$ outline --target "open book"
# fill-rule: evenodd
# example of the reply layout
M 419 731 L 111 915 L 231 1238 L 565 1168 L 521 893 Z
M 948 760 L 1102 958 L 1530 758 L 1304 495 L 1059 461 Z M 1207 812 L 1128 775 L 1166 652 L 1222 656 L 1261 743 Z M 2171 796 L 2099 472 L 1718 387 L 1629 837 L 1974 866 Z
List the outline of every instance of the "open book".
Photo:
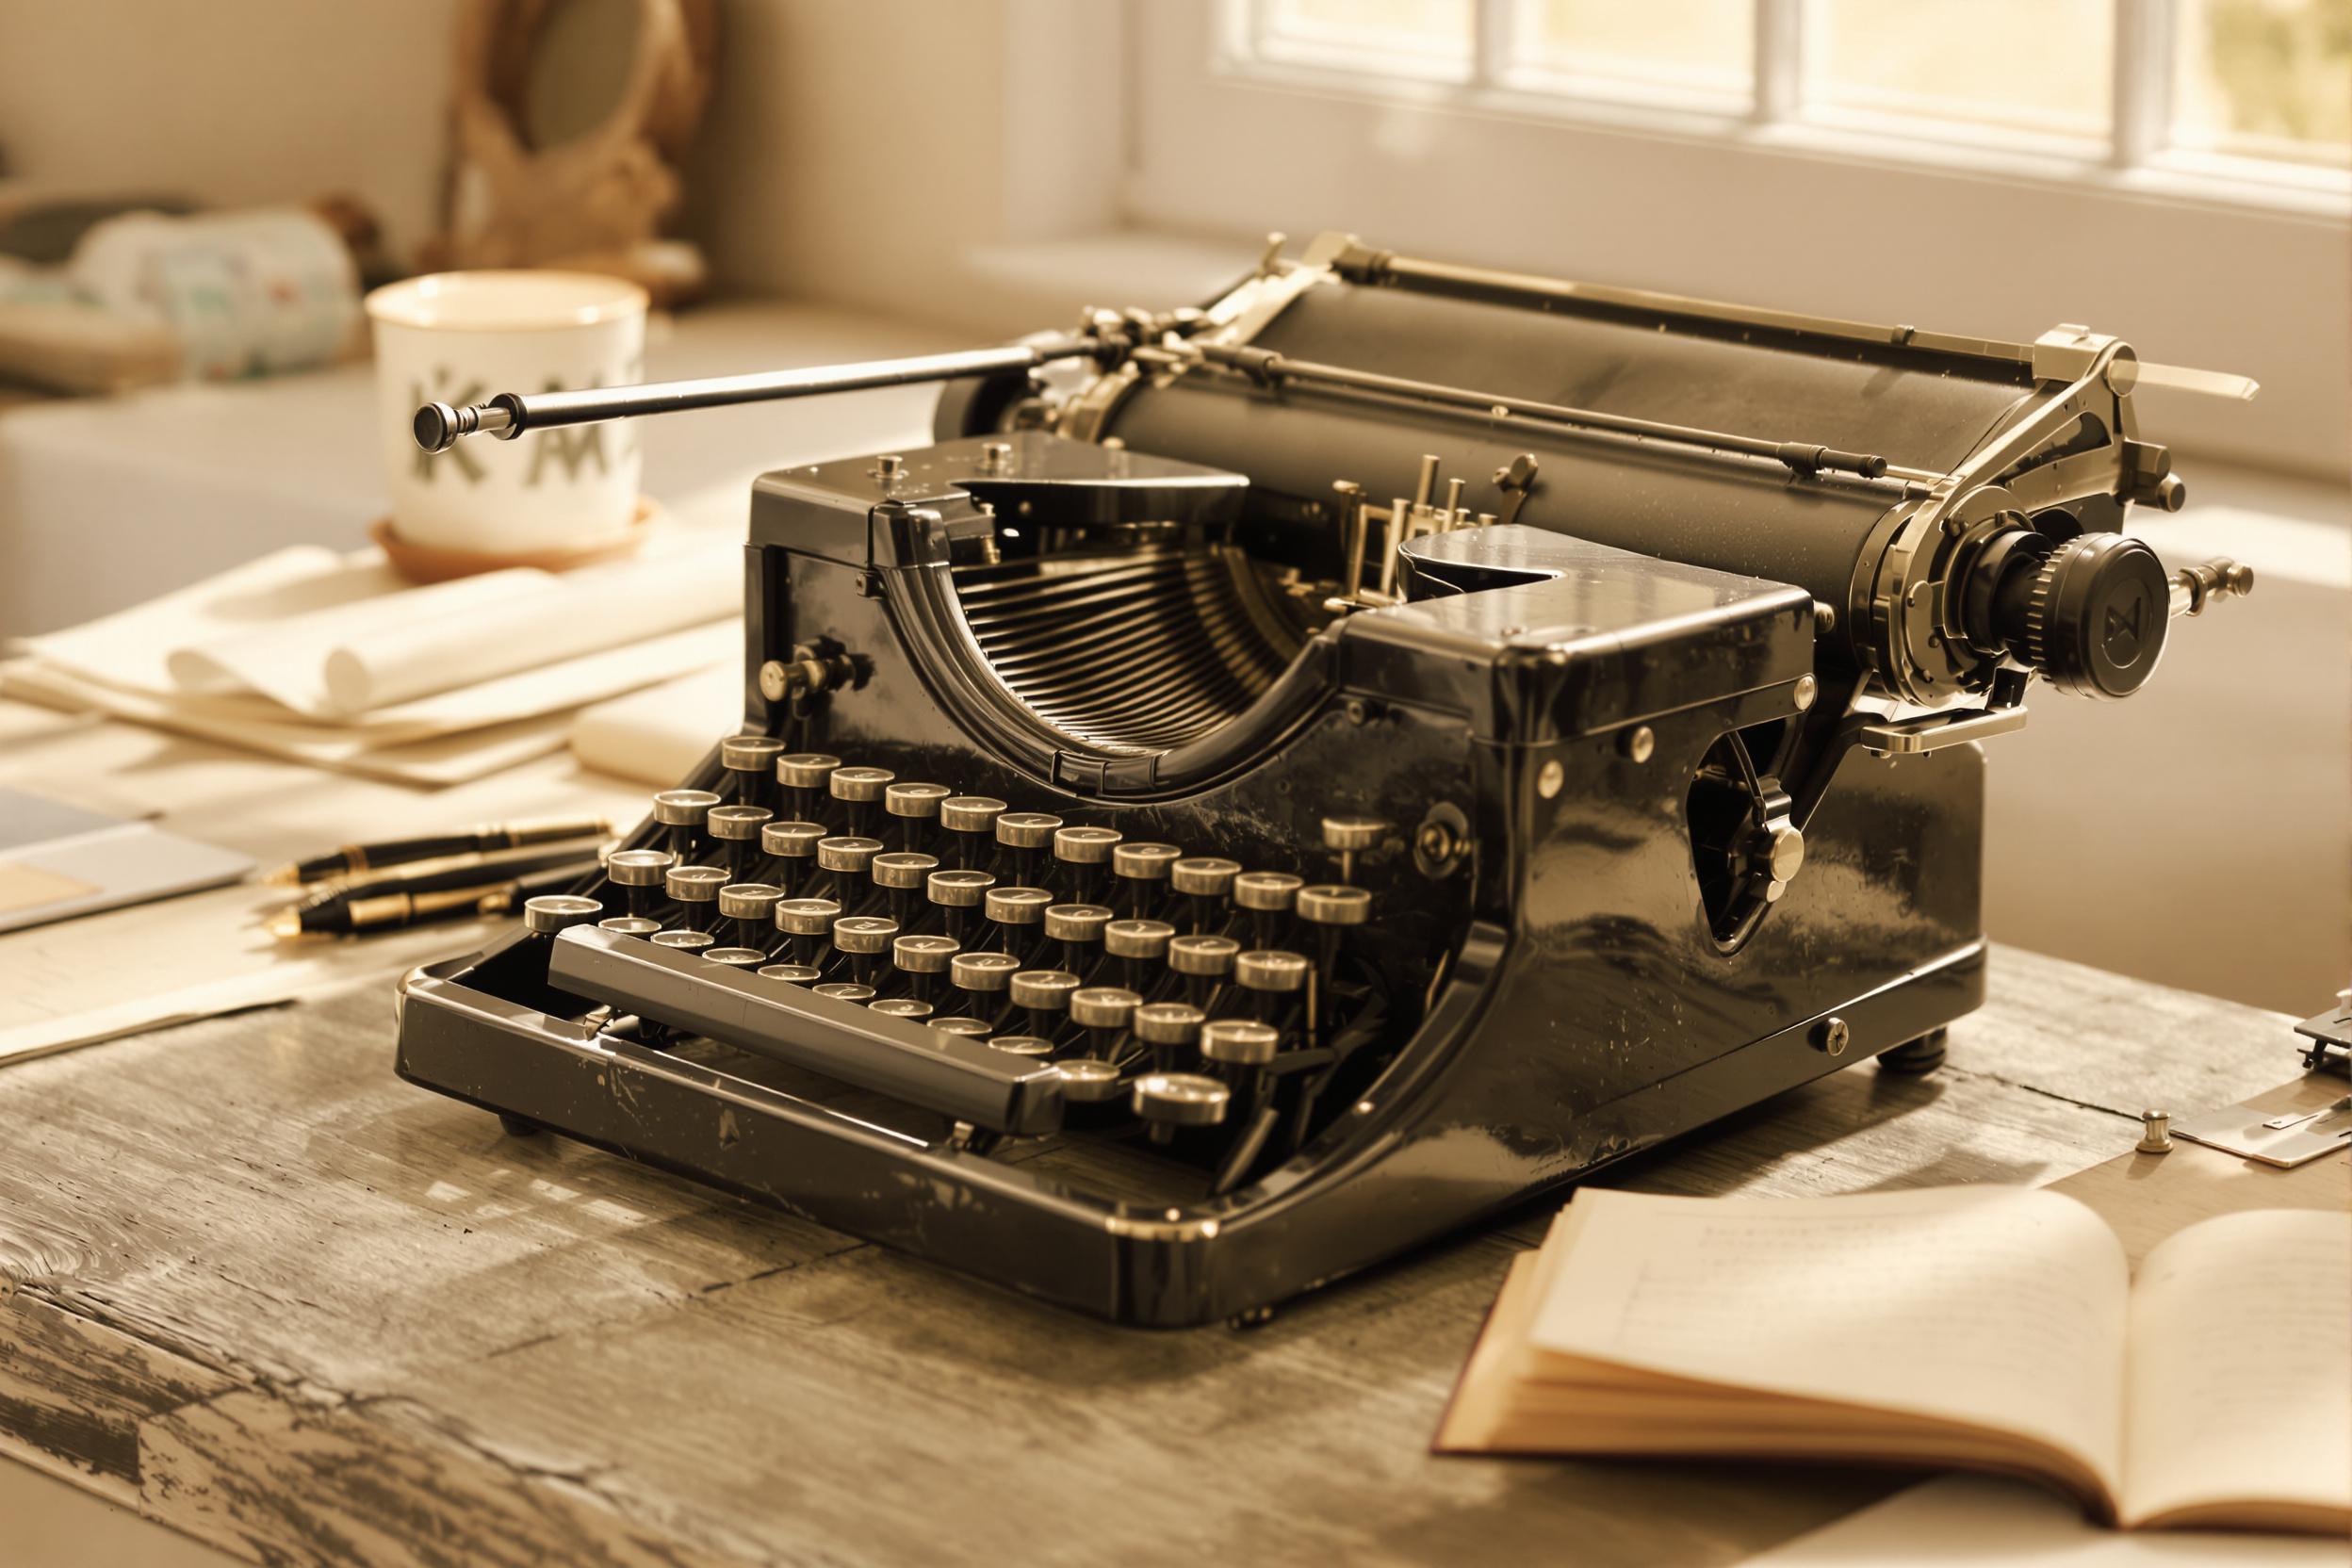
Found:
M 2129 1527 L 2234 1527 L 2341 1533 L 2352 1525 L 2352 1216 L 2278 1209 L 2225 1216 L 2187 1228 L 2155 1248 L 2132 1281 L 2118 1239 L 2092 1211 L 2064 1195 L 1971 1186 L 1807 1200 L 1720 1200 L 1584 1190 L 1558 1218 L 1542 1248 L 1516 1260 L 1439 1431 L 1439 1451 L 1773 1458 L 1980 1469 L 2034 1476 L 2081 1497 L 2099 1517 Z

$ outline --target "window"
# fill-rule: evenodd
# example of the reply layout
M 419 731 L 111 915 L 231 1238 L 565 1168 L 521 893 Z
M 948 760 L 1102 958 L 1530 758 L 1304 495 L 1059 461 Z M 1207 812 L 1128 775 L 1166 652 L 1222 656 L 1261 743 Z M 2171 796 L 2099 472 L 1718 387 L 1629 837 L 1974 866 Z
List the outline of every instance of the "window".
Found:
M 2352 0 L 1230 0 L 1223 64 L 1241 73 L 1345 76 L 1354 88 L 1460 98 L 1470 106 L 1664 124 L 1676 132 L 1779 133 L 1863 145 L 1874 155 L 1951 160 L 1973 152 L 2044 159 L 2045 171 L 2110 179 L 2201 178 L 2239 200 L 2352 196 Z

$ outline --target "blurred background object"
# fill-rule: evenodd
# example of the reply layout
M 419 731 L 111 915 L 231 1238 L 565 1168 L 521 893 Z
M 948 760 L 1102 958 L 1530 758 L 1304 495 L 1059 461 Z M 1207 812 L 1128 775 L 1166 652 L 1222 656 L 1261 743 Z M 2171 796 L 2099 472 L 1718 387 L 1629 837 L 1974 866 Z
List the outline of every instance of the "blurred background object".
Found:
M 515 173 L 627 129 L 668 173 L 565 174 L 625 197 L 585 247 L 643 253 L 647 234 L 694 246 L 711 302 L 650 326 L 645 373 L 692 376 L 968 346 L 1069 321 L 1081 306 L 1194 302 L 1246 270 L 1271 231 L 1345 230 L 1405 253 L 1817 313 L 2018 339 L 2073 321 L 2124 336 L 2148 359 L 2246 374 L 2264 387 L 2251 403 L 2144 390 L 2145 433 L 2176 450 L 2189 506 L 2132 522 L 2169 559 L 2239 556 L 2263 584 L 2249 612 L 2199 628 L 2199 657 L 2132 704 L 2069 713 L 2013 740 L 1995 766 L 1987 915 L 1996 937 L 2304 1016 L 2352 971 L 2347 713 L 2352 713 L 2352 0 L 716 0 L 670 33 L 669 67 L 647 66 L 654 10 L 633 0 L 322 7 L 301 0 L 86 0 L 0 8 L 0 237 L 33 202 L 280 209 L 346 191 L 379 233 L 355 262 L 368 280 L 416 267 L 451 223 L 447 172 L 485 155 L 451 125 L 450 106 L 473 95 Z M 295 375 L 0 410 L 0 634 L 48 630 L 297 544 L 354 547 L 385 505 L 368 368 L 346 364 Z M 646 427 L 644 489 L 681 519 L 740 530 L 747 483 L 760 469 L 911 439 L 928 425 L 924 394 L 884 391 L 789 408 L 739 408 Z M 457 69 L 461 22 L 483 68 Z

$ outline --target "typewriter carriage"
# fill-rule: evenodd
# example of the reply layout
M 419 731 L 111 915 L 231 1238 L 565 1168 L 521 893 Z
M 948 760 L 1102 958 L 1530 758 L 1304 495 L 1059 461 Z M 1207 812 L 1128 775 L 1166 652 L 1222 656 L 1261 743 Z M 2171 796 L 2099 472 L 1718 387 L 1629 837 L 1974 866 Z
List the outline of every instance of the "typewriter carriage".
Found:
M 1090 373 L 1056 397 L 1016 354 L 942 397 L 938 445 L 765 475 L 754 489 L 746 563 L 745 730 L 1247 864 L 1326 875 L 1317 827 L 1333 814 L 1384 819 L 1388 829 L 1342 865 L 1381 917 L 1345 933 L 1297 1070 L 1268 1094 L 1251 1067 L 1221 1069 L 1247 1118 L 1157 1147 L 1056 1069 L 754 976 L 704 974 L 695 956 L 600 931 L 515 938 L 408 982 L 398 1068 L 415 1082 L 1107 1318 L 1168 1327 L 1247 1314 L 1847 1064 L 1930 1038 L 1982 999 L 1980 727 L 2018 722 L 2030 660 L 2062 664 L 2057 598 L 2078 621 L 2150 592 L 2066 552 L 2132 498 L 2177 498 L 2162 452 L 2132 437 L 2122 346 L 2085 337 L 2046 353 L 1712 307 L 1459 274 L 1319 240 L 1305 263 L 1266 273 L 1190 319 L 1094 319 Z M 1772 400 L 1703 372 L 1767 363 L 1794 368 L 1772 389 L 1822 441 L 1758 452 L 1609 429 L 1607 418 L 1659 425 L 1678 386 L 1727 423 Z M 1464 383 L 1464 357 L 1510 370 L 1556 415 L 1618 388 L 1603 424 L 1432 404 L 1409 388 Z M 1378 390 L 1299 371 L 1340 338 L 1388 350 Z M 1435 485 L 1486 473 L 1494 521 Z M 1410 498 L 1375 503 L 1364 483 L 1392 475 Z M 689 784 L 726 786 L 716 749 Z

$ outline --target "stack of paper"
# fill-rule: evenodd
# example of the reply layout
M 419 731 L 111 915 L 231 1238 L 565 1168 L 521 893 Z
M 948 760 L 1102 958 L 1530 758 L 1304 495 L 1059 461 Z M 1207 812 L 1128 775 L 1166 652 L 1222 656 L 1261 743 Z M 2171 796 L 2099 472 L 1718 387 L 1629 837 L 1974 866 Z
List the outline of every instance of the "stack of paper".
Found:
M 575 712 L 589 704 L 735 661 L 741 645 L 742 545 L 675 529 L 658 533 L 640 556 L 559 574 L 517 568 L 422 587 L 397 576 L 375 548 L 344 555 L 317 547 L 293 547 L 135 609 L 15 645 L 24 657 L 0 667 L 0 690 L 50 705 L 82 708 L 312 763 L 410 783 L 449 784 L 479 776 L 564 745 Z

